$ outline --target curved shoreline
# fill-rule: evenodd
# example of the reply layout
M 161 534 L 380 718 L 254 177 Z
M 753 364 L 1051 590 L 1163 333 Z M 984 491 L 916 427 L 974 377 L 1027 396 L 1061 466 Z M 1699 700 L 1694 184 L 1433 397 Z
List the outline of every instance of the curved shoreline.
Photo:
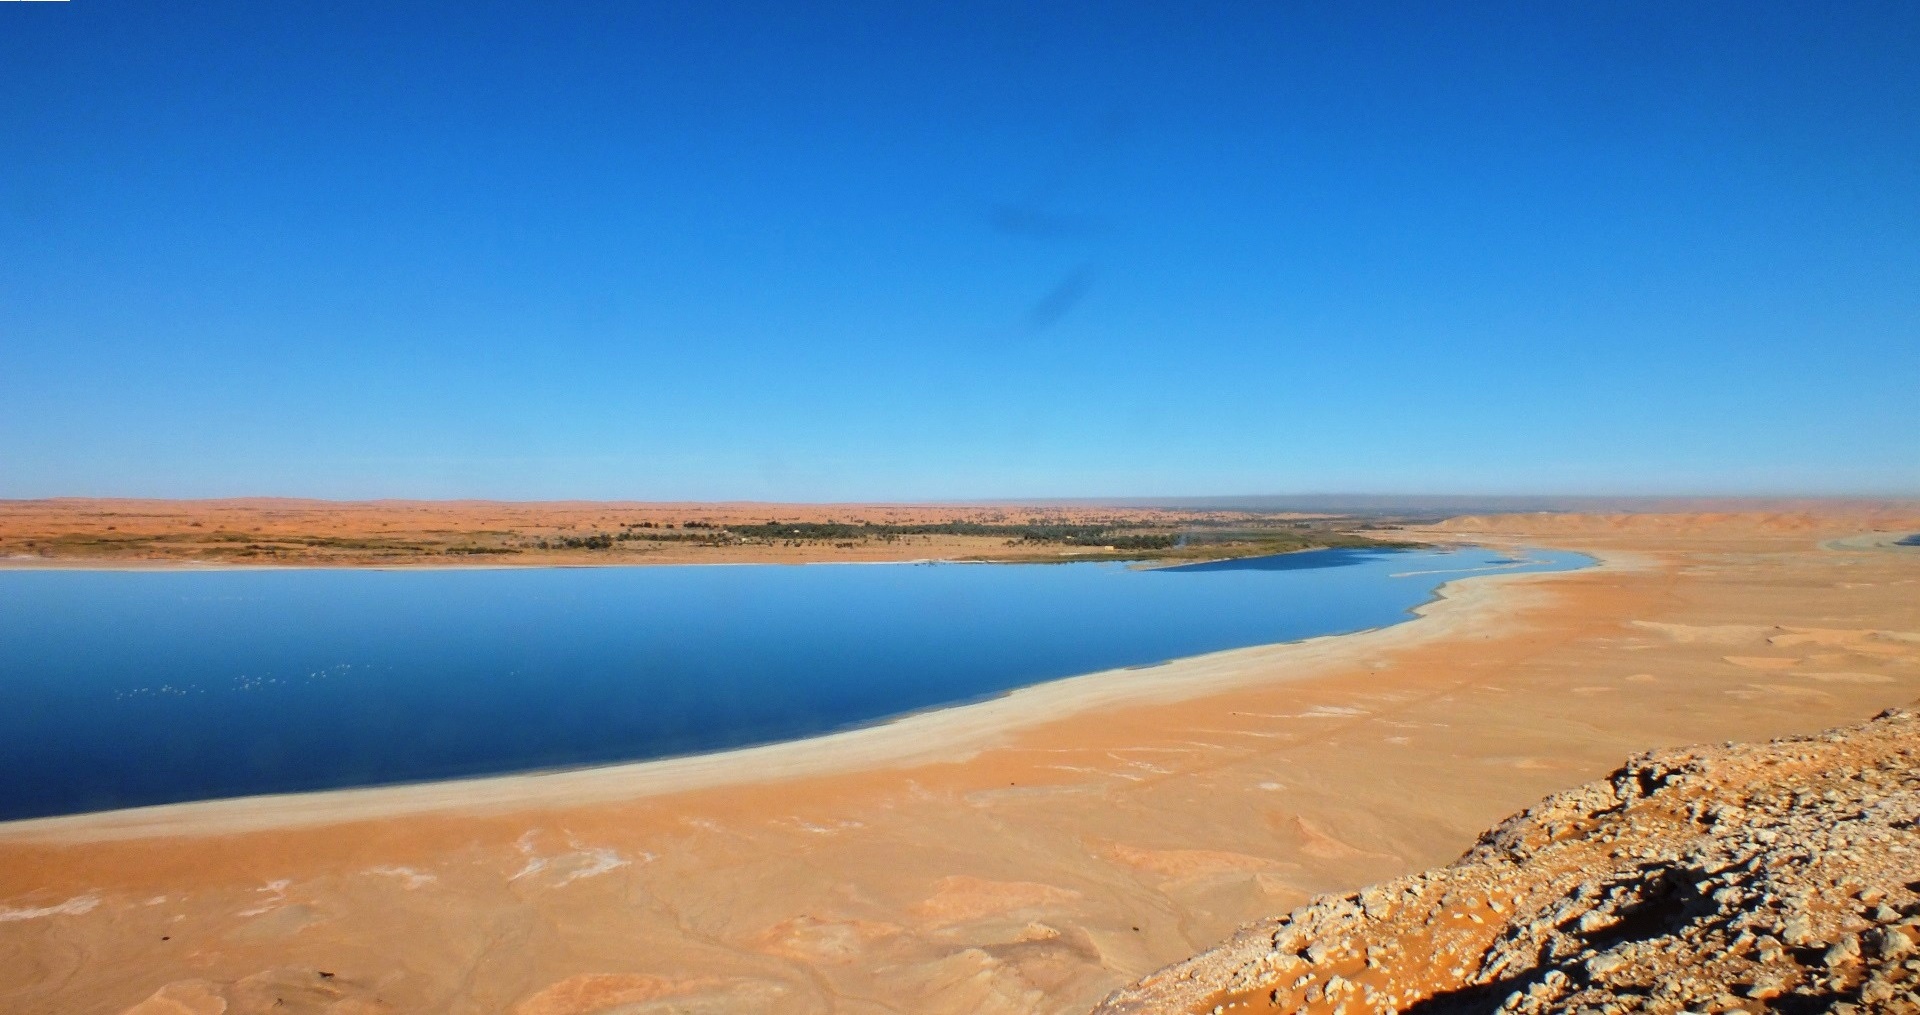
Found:
M 1890 551 L 1898 553 L 1920 553 L 1920 544 L 1906 541 L 1920 538 L 1920 532 L 1896 531 L 1879 531 L 1823 541 L 1820 545 L 1822 549 L 1841 552 L 1873 552 Z
M 1202 654 L 1144 667 L 1125 667 L 1067 677 L 1013 690 L 985 700 L 934 708 L 869 725 L 809 738 L 673 758 L 449 780 L 186 802 L 0 823 L 0 840 L 17 843 L 102 841 L 181 836 L 210 836 L 432 814 L 497 814 L 546 808 L 618 802 L 733 785 L 764 783 L 874 769 L 966 760 L 1024 730 L 1105 710 L 1192 700 L 1257 684 L 1306 679 L 1371 652 L 1446 639 L 1483 626 L 1526 600 L 1533 579 L 1640 567 L 1637 555 L 1583 550 L 1595 563 L 1570 571 L 1470 574 L 1441 583 L 1429 600 L 1411 610 L 1411 618 L 1382 627 Z

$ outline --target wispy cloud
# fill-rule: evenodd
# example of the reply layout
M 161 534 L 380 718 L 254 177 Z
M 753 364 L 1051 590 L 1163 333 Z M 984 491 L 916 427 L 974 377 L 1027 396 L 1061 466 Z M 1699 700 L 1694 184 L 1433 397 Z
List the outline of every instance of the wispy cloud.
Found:
M 1028 323 L 1036 329 L 1046 329 L 1059 321 L 1084 299 L 1091 286 L 1093 275 L 1090 265 L 1083 264 L 1069 272 L 1041 297 L 1029 310 L 1027 316 Z

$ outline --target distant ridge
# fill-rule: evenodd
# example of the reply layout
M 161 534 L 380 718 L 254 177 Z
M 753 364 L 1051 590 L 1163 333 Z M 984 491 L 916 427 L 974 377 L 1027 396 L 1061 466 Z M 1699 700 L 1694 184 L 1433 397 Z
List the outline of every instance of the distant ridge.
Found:
M 194 498 L 62 496 L 0 499 L 0 506 L 55 505 L 74 507 L 121 507 L 187 505 L 242 508 L 411 507 L 522 507 L 526 508 L 735 510 L 754 513 L 785 508 L 1103 508 L 1152 510 L 1453 517 L 1464 515 L 1538 513 L 1621 514 L 1855 513 L 1920 512 L 1920 497 L 1809 496 L 1795 497 L 1391 494 L 1252 494 L 1158 497 L 1055 498 L 873 499 L 843 501 L 580 499 L 421 498 L 401 497 L 330 498 L 266 495 Z
M 1839 496 L 1795 497 L 1540 495 L 1492 495 L 1327 493 L 1143 498 L 1068 498 L 999 500 L 996 504 L 1081 506 L 1370 515 L 1431 515 L 1447 517 L 1470 514 L 1561 513 L 1613 514 L 1668 513 L 1825 512 L 1841 511 L 1862 512 L 1920 510 L 1920 498 Z

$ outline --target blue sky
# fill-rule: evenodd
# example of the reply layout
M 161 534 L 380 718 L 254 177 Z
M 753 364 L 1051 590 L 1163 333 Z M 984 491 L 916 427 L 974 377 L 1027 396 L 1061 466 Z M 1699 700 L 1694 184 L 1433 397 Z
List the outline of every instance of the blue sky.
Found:
M 1537 493 L 1912 493 L 1920 490 L 1920 12 L 1913 3 L 1153 4 L 132 4 L 0 4 L 0 496 L 106 495 L 849 500 L 1316 492 Z

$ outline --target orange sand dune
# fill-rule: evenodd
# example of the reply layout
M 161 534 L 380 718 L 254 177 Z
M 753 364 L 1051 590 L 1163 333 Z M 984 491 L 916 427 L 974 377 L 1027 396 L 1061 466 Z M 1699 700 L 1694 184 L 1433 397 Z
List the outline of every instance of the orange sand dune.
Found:
M 1486 531 L 1499 532 L 1524 531 L 1536 533 L 1680 535 L 1740 531 L 1756 534 L 1790 534 L 1829 531 L 1881 531 L 1910 530 L 1920 526 L 1920 509 L 1908 502 L 1886 502 L 1852 507 L 1841 514 L 1847 524 L 1835 528 L 1835 512 L 1814 507 L 1788 511 L 1734 511 L 1687 513 L 1625 513 L 1600 515 L 1543 513 L 1494 516 L 1463 516 L 1438 524 L 1434 530 L 1466 533 Z

